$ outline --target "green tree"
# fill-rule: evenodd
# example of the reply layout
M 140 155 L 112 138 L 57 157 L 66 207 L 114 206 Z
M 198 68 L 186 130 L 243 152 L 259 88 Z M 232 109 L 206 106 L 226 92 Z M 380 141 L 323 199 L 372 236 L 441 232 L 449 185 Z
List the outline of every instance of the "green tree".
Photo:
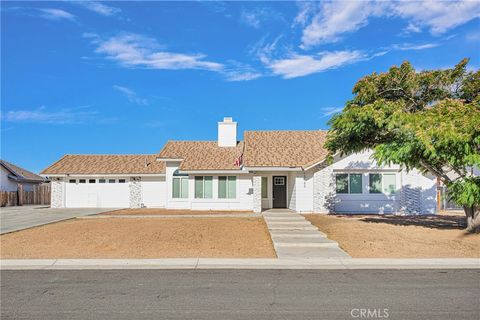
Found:
M 463 207 L 466 215 L 468 232 L 478 231 L 480 224 L 480 177 L 473 175 L 473 168 L 480 168 L 480 71 L 467 71 L 468 59 L 464 59 L 452 69 L 422 71 L 417 73 L 409 62 L 404 62 L 400 67 L 394 66 L 384 73 L 374 73 L 359 80 L 353 88 L 354 98 L 347 102 L 342 112 L 332 117 L 329 123 L 331 127 L 326 144 L 331 153 L 349 154 L 372 148 L 374 159 L 380 164 L 398 164 L 409 170 L 415 168 L 425 173 L 429 172 L 439 178 L 447 187 L 452 200 Z

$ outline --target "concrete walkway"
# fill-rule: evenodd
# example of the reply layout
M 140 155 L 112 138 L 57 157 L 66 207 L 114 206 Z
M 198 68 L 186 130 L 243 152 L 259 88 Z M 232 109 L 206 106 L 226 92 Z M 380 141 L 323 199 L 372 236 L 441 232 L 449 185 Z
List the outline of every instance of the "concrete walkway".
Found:
M 228 259 L 198 258 L 170 258 L 168 259 L 36 259 L 0 260 L 0 270 L 95 270 L 104 269 L 108 270 L 119 269 L 326 269 L 339 270 L 362 269 L 480 269 L 480 259 L 476 258 L 428 259 L 386 259 L 364 258 L 323 258 L 301 259 Z
M 38 226 L 73 218 L 83 216 L 101 213 L 116 210 L 111 208 L 51 208 L 47 206 L 17 206 L 15 207 L 4 207 L 0 208 L 0 234 L 8 233 Z
M 281 259 L 288 259 L 292 258 L 297 259 L 328 258 L 348 258 L 349 256 L 346 252 L 339 248 L 338 243 L 327 238 L 325 234 L 321 232 L 301 215 L 292 211 L 280 210 L 267 210 L 263 215 L 272 239 L 277 256 Z

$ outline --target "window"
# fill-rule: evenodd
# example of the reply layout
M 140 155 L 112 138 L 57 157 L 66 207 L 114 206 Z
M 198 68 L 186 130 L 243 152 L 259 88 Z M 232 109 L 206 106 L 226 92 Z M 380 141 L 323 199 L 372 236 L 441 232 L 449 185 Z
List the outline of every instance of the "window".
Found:
M 96 180 L 94 179 L 89 179 L 89 183 L 96 183 Z
M 336 192 L 342 194 L 362 194 L 362 174 L 354 173 L 350 174 L 336 174 Z
M 274 185 L 285 185 L 285 178 L 283 177 L 274 177 Z
M 336 193 L 348 193 L 348 174 L 337 174 L 336 177 Z
M 84 179 L 79 179 L 79 183 L 86 183 L 86 180 Z
M 99 183 L 106 183 L 106 180 L 104 179 L 99 179 Z
M 219 176 L 218 179 L 218 198 L 223 199 L 235 199 L 236 197 L 236 177 L 234 176 Z
M 172 197 L 175 198 L 188 198 L 188 177 L 174 177 L 172 181 L 173 184 L 172 189 Z
M 126 180 L 124 179 L 120 179 L 119 178 L 118 183 L 126 183 Z
M 375 174 L 371 174 L 369 175 L 370 183 L 369 181 L 370 189 L 370 193 L 382 193 L 388 194 L 395 193 L 396 191 L 396 174 L 392 173 L 388 174 L 384 174 L 376 173 Z
M 262 177 L 261 180 L 261 197 L 265 199 L 266 198 L 268 198 L 268 177 Z
M 362 193 L 362 174 L 349 174 L 349 192 L 353 194 L 355 194 Z
M 76 179 L 71 179 L 70 178 L 69 183 L 76 183 Z
M 114 179 L 110 179 L 109 178 L 108 183 L 114 183 L 117 181 Z
M 369 192 L 372 193 L 382 193 L 382 175 L 377 173 L 373 174 L 372 172 L 370 175 L 369 173 Z
M 383 190 L 385 194 L 395 193 L 396 189 L 396 175 L 394 174 L 384 174 L 383 177 Z
M 212 198 L 212 187 L 213 177 L 211 176 L 196 176 L 195 179 L 195 198 Z

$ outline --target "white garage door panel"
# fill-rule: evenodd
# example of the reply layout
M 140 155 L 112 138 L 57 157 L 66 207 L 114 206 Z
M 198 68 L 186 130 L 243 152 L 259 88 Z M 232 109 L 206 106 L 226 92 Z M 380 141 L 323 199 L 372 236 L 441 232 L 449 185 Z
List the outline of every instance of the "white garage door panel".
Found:
M 143 204 L 147 207 L 165 207 L 165 200 L 166 196 L 165 191 L 165 180 L 144 180 L 141 182 L 142 186 L 142 200 Z
M 66 207 L 80 208 L 81 207 L 101 207 L 108 208 L 129 207 L 129 187 L 128 183 L 108 183 L 102 184 L 98 183 L 92 184 L 86 183 L 84 184 L 66 183 Z

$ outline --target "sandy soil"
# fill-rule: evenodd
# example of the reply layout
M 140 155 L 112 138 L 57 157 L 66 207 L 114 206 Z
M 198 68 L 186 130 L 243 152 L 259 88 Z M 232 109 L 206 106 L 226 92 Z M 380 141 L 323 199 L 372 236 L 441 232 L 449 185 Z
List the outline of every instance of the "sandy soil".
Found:
M 464 232 L 463 217 L 459 215 L 448 215 L 444 214 L 440 216 L 412 216 L 408 217 L 369 215 L 306 215 L 304 216 L 322 231 L 327 234 L 329 238 L 338 242 L 341 247 L 353 257 L 361 258 L 432 258 L 465 257 L 480 257 L 480 234 L 470 235 Z
M 103 215 L 199 215 L 220 214 L 224 215 L 225 214 L 253 214 L 253 211 L 225 211 L 203 210 L 179 210 L 155 208 L 143 208 L 139 209 L 127 209 L 117 210 L 109 212 L 103 213 Z
M 173 258 L 177 257 L 246 258 L 274 258 L 275 254 L 265 222 L 260 218 L 208 218 L 160 219 L 150 218 L 126 219 L 113 217 L 108 219 L 77 219 L 33 228 L 0 236 L 0 255 L 1 259 L 70 258 Z

